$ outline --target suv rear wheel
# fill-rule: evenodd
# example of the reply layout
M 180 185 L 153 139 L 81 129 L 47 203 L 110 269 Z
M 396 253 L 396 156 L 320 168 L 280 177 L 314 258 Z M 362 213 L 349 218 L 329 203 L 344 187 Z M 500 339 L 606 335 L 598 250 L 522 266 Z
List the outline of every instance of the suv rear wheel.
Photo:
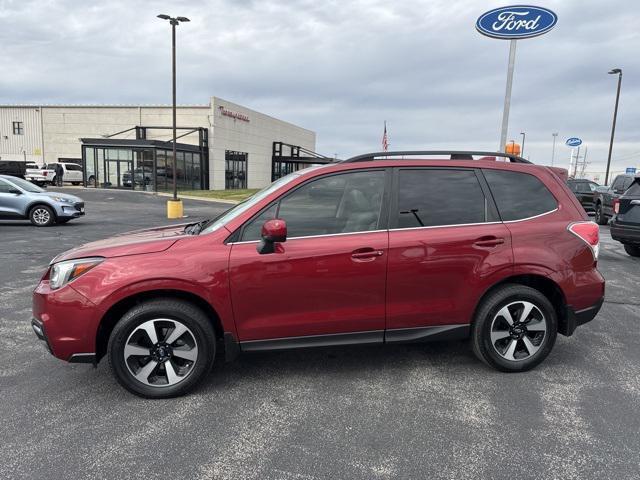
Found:
M 471 339 L 474 352 L 478 358 L 496 369 L 507 372 L 525 371 L 535 367 L 547 356 L 553 347 L 557 333 L 557 319 L 555 311 L 548 299 L 539 291 L 526 286 L 515 284 L 508 284 L 497 290 L 484 299 L 477 311 L 472 328 Z
M 595 220 L 598 225 L 607 225 L 608 223 L 608 218 L 603 212 L 602 206 L 601 203 L 598 203 L 595 208 Z
M 202 311 L 190 303 L 172 299 L 159 299 L 145 302 L 134 307 L 126 313 L 112 331 L 108 346 L 108 358 L 112 371 L 121 385 L 133 393 L 148 398 L 165 398 L 179 396 L 191 390 L 211 369 L 215 356 L 216 343 L 214 330 L 210 321 Z
M 631 256 L 636 257 L 640 257 L 640 246 L 628 245 L 624 245 L 624 248 L 627 253 Z

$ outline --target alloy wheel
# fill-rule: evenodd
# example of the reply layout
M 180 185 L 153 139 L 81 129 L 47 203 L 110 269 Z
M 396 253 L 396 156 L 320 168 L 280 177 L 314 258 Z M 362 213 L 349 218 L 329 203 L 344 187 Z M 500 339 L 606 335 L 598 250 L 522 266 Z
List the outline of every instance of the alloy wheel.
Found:
M 510 361 L 521 361 L 531 358 L 542 346 L 547 335 L 547 322 L 541 310 L 533 303 L 526 301 L 515 301 L 501 308 L 494 317 L 491 324 L 490 335 L 491 344 L 495 351 L 503 358 Z
M 39 225 L 43 225 L 47 224 L 50 220 L 51 216 L 48 210 L 44 208 L 36 208 L 33 213 L 32 216 L 35 223 Z
M 157 387 L 165 387 L 172 386 L 181 382 L 191 373 L 198 359 L 198 346 L 193 332 L 182 323 L 176 320 L 163 318 L 149 320 L 137 326 L 129 336 L 124 347 L 124 360 L 131 375 L 138 381 L 146 385 Z

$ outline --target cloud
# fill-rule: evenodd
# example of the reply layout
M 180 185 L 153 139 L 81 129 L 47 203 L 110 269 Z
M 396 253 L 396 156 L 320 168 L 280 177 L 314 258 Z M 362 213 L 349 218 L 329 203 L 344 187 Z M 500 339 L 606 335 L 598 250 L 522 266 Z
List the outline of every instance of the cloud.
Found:
M 244 1 L 230 0 L 155 2 L 113 0 L 108 2 L 24 0 L 3 2 L 0 14 L 3 74 L 0 78 L 0 103 L 168 103 L 170 99 L 170 28 L 155 16 L 159 13 L 188 16 L 192 22 L 178 26 L 178 102 L 204 104 L 214 94 L 318 131 L 318 152 L 343 157 L 380 148 L 383 121 L 387 119 L 391 145 L 393 149 L 426 148 L 497 149 L 505 82 L 508 42 L 481 37 L 473 27 L 478 15 L 505 2 L 443 1 L 392 2 L 377 0 L 335 1 Z M 550 162 L 552 132 L 560 132 L 555 158 L 566 166 L 569 152 L 561 140 L 579 135 L 588 145 L 589 170 L 604 171 L 617 80 L 606 72 L 615 65 L 624 68 L 623 86 L 614 153 L 614 171 L 640 163 L 640 141 L 638 137 L 640 89 L 638 60 L 640 5 L 619 0 L 610 2 L 554 0 L 543 3 L 559 15 L 557 27 L 545 36 L 518 42 L 509 136 L 518 140 L 520 131 L 526 131 L 525 155 L 539 163 Z

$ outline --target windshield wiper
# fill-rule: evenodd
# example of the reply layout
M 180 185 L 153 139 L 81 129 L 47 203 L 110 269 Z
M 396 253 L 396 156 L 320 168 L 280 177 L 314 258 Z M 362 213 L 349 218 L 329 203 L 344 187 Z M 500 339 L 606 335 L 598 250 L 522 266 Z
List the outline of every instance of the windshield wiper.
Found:
M 201 231 L 203 229 L 204 225 L 210 221 L 209 219 L 198 222 L 190 224 L 186 226 L 185 227 L 183 231 L 187 234 L 192 235 L 198 235 Z

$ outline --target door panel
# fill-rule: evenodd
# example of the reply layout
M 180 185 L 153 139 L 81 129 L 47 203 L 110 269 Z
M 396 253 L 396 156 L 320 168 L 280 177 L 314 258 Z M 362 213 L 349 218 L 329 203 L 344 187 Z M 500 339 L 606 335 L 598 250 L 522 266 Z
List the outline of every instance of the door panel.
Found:
M 511 269 L 513 262 L 510 233 L 503 223 L 396 230 L 390 231 L 387 300 L 387 329 L 470 323 L 476 305 L 480 297 L 492 283 L 499 272 Z
M 231 294 L 237 331 L 240 341 L 379 330 L 385 328 L 385 278 L 387 261 L 388 231 L 372 231 L 359 233 L 290 239 L 279 245 L 276 253 L 263 255 L 257 254 L 255 242 L 236 244 L 232 246 L 230 261 Z
M 25 199 L 26 195 L 21 195 L 9 192 L 15 188 L 14 186 L 0 179 L 0 217 L 9 218 L 21 217 L 25 212 L 27 200 Z

